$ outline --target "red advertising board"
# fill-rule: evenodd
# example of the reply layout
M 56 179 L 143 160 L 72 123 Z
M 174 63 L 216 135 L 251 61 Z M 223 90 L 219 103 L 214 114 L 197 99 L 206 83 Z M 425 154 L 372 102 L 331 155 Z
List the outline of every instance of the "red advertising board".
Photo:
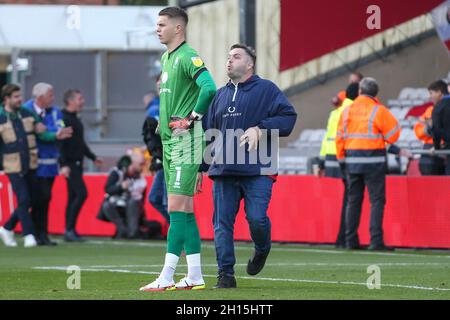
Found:
M 450 177 L 418 177 L 388 176 L 387 181 L 387 201 L 384 222 L 385 242 L 390 245 L 404 247 L 450 248 Z M 341 180 L 308 176 L 285 175 L 280 176 L 274 186 L 273 195 L 268 211 L 272 222 L 272 237 L 273 241 L 316 243 L 334 243 L 339 227 L 343 187 Z M 88 189 L 89 196 L 80 214 L 77 226 L 78 232 L 83 235 L 111 236 L 114 232 L 114 225 L 95 219 L 104 195 L 103 188 L 106 181 L 106 175 L 86 175 L 85 179 Z M 212 223 L 213 210 L 212 183 L 211 179 L 205 179 L 202 194 L 195 197 L 195 210 L 202 239 L 214 239 Z M 53 197 L 49 214 L 49 231 L 54 234 L 64 233 L 66 196 L 66 181 L 58 176 L 53 189 Z M 4 223 L 10 214 L 10 210 L 15 204 L 6 176 L 0 175 L 0 202 L 1 206 L 0 225 Z M 370 242 L 369 229 L 370 207 L 366 193 L 359 232 L 362 245 Z M 235 239 L 240 240 L 251 240 L 242 204 L 235 226 Z M 146 208 L 147 218 L 164 222 L 158 212 L 147 203 Z M 149 184 L 153 178 L 149 177 Z

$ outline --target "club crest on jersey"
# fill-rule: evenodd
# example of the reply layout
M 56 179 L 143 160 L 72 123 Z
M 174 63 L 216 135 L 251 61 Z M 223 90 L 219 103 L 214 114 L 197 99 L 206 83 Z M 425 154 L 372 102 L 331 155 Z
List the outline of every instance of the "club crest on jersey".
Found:
M 199 57 L 192 57 L 191 59 L 194 65 L 194 66 L 199 67 L 203 65 L 203 62 L 201 58 Z
M 167 82 L 168 78 L 168 73 L 166 72 L 164 72 L 161 77 L 161 81 L 163 84 Z

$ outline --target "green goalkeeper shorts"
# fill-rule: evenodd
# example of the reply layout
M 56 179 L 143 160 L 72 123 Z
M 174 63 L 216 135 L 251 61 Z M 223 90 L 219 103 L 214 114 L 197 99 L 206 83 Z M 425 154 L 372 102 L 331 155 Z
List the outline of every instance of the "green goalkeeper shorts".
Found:
M 203 132 L 194 134 L 194 130 L 192 129 L 187 133 L 177 137 L 173 137 L 167 141 L 163 141 L 163 165 L 166 184 L 168 194 L 175 194 L 193 196 L 195 191 L 196 181 L 198 172 L 202 159 L 204 147 Z

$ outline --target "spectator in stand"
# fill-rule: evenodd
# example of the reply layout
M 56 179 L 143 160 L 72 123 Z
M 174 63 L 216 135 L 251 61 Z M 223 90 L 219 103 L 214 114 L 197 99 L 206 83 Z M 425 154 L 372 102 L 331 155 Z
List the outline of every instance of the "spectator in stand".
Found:
M 432 114 L 432 130 L 434 146 L 434 150 L 450 150 L 450 96 L 448 90 L 448 86 L 446 82 L 442 80 L 438 80 L 430 85 L 429 88 L 431 98 L 435 104 Z M 450 155 L 446 155 L 445 175 L 450 175 Z
M 432 114 L 435 106 L 433 105 L 428 107 L 424 113 L 420 116 L 419 120 L 414 127 L 415 136 L 424 143 L 423 150 L 430 150 L 434 148 L 432 126 Z M 422 154 L 419 163 L 419 169 L 422 175 L 443 175 L 445 172 L 445 166 L 444 159 L 440 156 L 429 154 Z M 441 99 L 443 94 L 440 89 L 445 88 L 444 84 L 434 83 L 429 86 L 430 97 L 434 104 L 438 103 Z
M 349 75 L 348 84 L 356 83 L 360 84 L 358 83 L 365 77 L 358 71 L 354 71 Z
M 332 100 L 332 102 L 336 107 L 340 107 L 345 99 L 347 98 L 345 90 L 341 90 Z M 358 71 L 354 71 L 349 75 L 348 82 L 349 85 L 353 83 L 355 83 L 359 84 L 359 82 L 363 79 L 363 75 L 359 72 Z

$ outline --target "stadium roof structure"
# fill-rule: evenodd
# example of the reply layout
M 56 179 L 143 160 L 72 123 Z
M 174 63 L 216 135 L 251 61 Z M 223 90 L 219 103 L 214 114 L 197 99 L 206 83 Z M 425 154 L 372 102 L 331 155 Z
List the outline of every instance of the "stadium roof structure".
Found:
M 15 48 L 23 50 L 155 50 L 160 51 L 164 49 L 156 36 L 156 21 L 158 13 L 162 8 L 158 6 L 103 6 L 51 5 L 0 5 L 0 52 L 10 52 Z

